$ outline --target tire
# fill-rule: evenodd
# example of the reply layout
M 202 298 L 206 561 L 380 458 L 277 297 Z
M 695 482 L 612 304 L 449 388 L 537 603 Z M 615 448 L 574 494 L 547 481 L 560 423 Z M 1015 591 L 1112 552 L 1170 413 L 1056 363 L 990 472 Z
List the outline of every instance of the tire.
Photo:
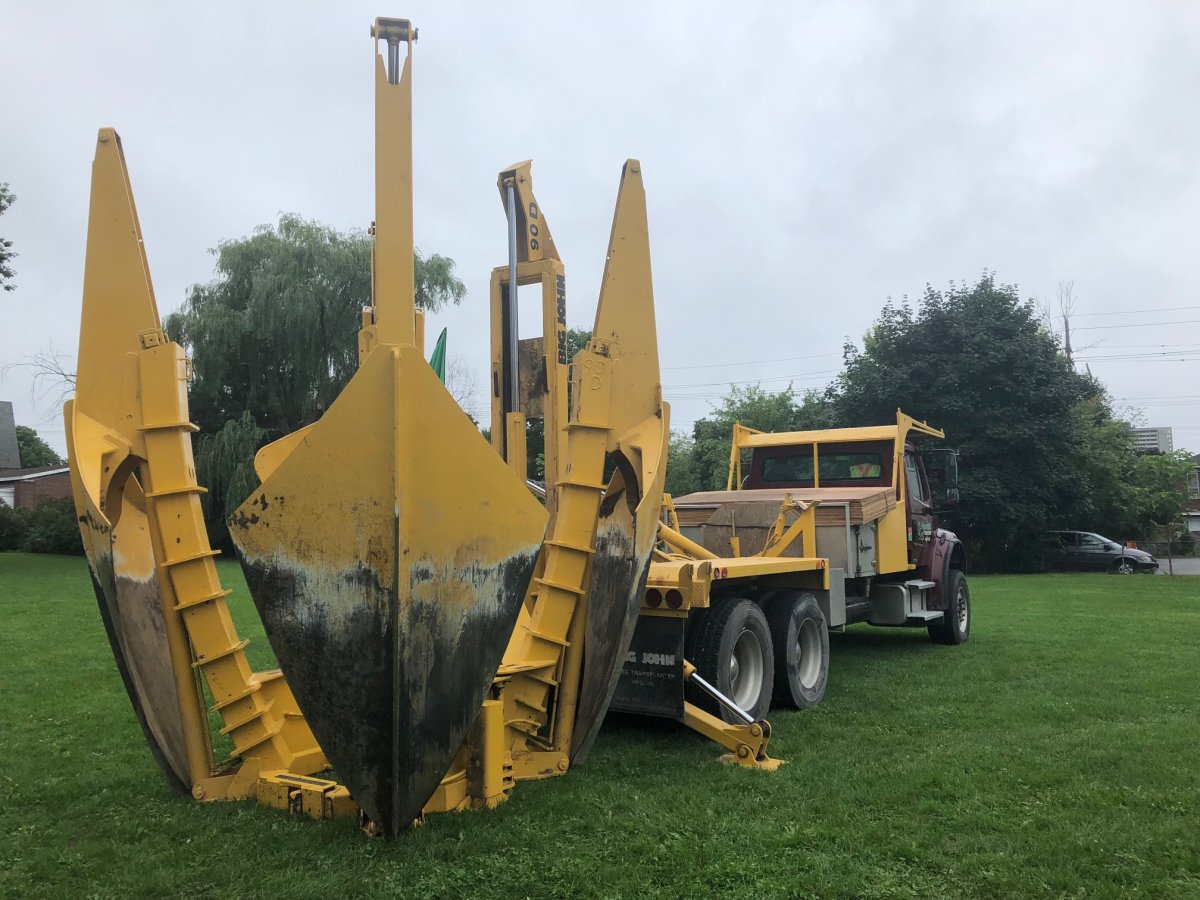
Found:
M 927 626 L 930 639 L 933 643 L 947 645 L 958 645 L 966 642 L 969 637 L 971 621 L 970 593 L 965 575 L 961 570 L 951 569 L 946 583 L 943 587 L 944 594 L 949 598 L 948 607 L 942 619 Z
M 700 621 L 693 646 L 693 663 L 702 677 L 756 720 L 763 718 L 769 709 L 774 681 L 774 656 L 769 625 L 762 610 L 749 599 L 729 598 L 709 610 Z M 734 714 L 707 696 L 693 692 L 695 702 L 734 725 L 740 721 Z
M 785 593 L 770 601 L 764 608 L 774 647 L 774 677 L 773 706 L 803 710 L 816 706 L 824 697 L 828 679 L 829 655 L 829 634 L 826 620 L 815 597 L 809 593 Z
M 1132 575 L 1137 573 L 1137 567 L 1130 558 L 1122 557 L 1116 560 L 1112 570 L 1114 574 L 1125 575 Z

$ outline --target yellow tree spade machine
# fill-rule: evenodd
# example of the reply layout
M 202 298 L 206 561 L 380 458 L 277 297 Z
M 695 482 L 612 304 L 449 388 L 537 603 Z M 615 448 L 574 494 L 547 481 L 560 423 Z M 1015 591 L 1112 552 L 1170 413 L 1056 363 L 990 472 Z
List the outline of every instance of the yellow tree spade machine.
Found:
M 199 799 L 247 798 L 321 818 L 360 812 L 376 832 L 393 836 L 427 813 L 494 805 L 507 797 L 516 780 L 556 776 L 584 759 L 614 693 L 640 613 L 662 508 L 669 412 L 661 397 L 644 191 L 635 159 L 623 169 L 591 342 L 568 364 L 565 349 L 565 276 L 547 225 L 532 193 L 527 162 L 501 172 L 500 187 L 509 221 L 510 259 L 492 278 L 493 422 L 491 447 L 451 398 L 423 357 L 423 316 L 414 306 L 411 105 L 413 27 L 404 19 L 375 22 L 376 184 L 371 306 L 363 311 L 358 371 L 319 421 L 261 449 L 254 462 L 261 484 L 233 515 L 230 527 L 247 581 L 282 671 L 253 672 L 235 630 L 203 523 L 187 407 L 188 357 L 162 332 L 119 136 L 101 129 L 93 170 L 77 390 L 65 411 L 73 492 L 100 610 L 122 678 L 148 743 L 170 785 Z M 673 715 L 725 746 L 740 764 L 769 768 L 769 725 L 737 709 L 680 657 L 674 662 L 725 718 L 684 702 Z M 542 503 L 525 482 L 524 422 L 533 415 L 545 419 L 547 482 Z M 544 334 L 531 342 L 517 340 L 517 285 L 542 284 Z M 234 744 L 230 760 L 214 759 L 209 712 Z

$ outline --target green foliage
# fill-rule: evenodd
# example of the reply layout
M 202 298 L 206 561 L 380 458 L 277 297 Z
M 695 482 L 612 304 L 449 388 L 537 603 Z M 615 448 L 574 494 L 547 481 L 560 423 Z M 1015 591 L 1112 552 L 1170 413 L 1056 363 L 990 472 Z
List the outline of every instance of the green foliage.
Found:
M 1178 522 L 1189 503 L 1187 488 L 1187 479 L 1193 467 L 1190 454 L 1184 451 L 1162 454 L 1149 454 L 1138 457 L 1131 476 L 1132 504 L 1137 512 L 1137 522 L 1143 535 L 1147 526 L 1151 524 L 1165 525 Z
M 370 242 L 366 233 L 341 231 L 291 214 L 281 216 L 276 226 L 261 226 L 249 237 L 224 242 L 216 249 L 216 279 L 192 288 L 182 309 L 165 320 L 165 331 L 189 350 L 196 374 L 189 391 L 191 418 L 202 429 L 197 448 L 198 478 L 222 500 L 213 513 L 214 541 L 225 543 L 223 520 L 255 486 L 250 460 L 256 447 L 318 420 L 357 369 L 357 333 L 361 325 L 361 310 L 370 304 Z M 465 297 L 466 288 L 455 275 L 452 259 L 416 254 L 416 303 L 432 311 Z
M 70 499 L 45 500 L 33 509 L 13 509 L 0 504 L 0 552 L 18 550 L 31 553 L 83 554 L 83 547 L 73 503 Z
M 12 249 L 13 241 L 0 237 L 0 286 L 6 291 L 12 291 L 16 287 L 10 282 L 16 275 L 10 263 L 17 254 Z M 4 182 L 0 184 L 0 216 L 4 213 L 16 199 L 9 188 L 8 183 Z
M 20 550 L 29 527 L 29 520 L 33 511 L 24 508 L 15 509 L 5 504 L 0 504 L 0 552 L 7 552 Z
M 1088 376 L 1075 371 L 1040 322 L 1031 304 L 1020 300 L 1015 287 L 999 284 L 986 272 L 974 286 L 954 285 L 942 292 L 929 286 L 915 310 L 908 305 L 887 304 L 859 350 L 850 344 L 845 347 L 845 370 L 827 393 L 840 425 L 878 424 L 893 421 L 897 406 L 946 430 L 949 444 L 960 449 L 962 501 L 949 523 L 968 540 L 974 560 L 987 567 L 1036 566 L 1043 550 L 1042 533 L 1046 528 L 1084 521 L 1099 513 L 1097 503 L 1111 511 L 1121 503 L 1121 460 L 1125 454 L 1125 433 L 1113 423 L 1102 387 Z M 1106 449 L 1102 459 L 1092 455 L 1098 446 Z
M 64 461 L 37 433 L 34 428 L 27 426 L 16 426 L 16 432 L 21 468 L 27 468 L 64 465 Z
M 697 482 L 693 467 L 695 458 L 695 441 L 691 436 L 682 431 L 672 429 L 669 439 L 667 469 L 665 479 L 665 491 L 673 496 L 681 496 L 694 491 Z
M 239 418 L 228 421 L 214 434 L 201 434 L 196 443 L 196 463 L 198 472 L 205 473 L 207 480 L 202 482 L 208 492 L 203 498 L 207 530 L 214 540 L 222 540 L 227 533 L 224 521 L 259 484 L 253 465 L 253 459 L 257 449 L 265 443 L 266 432 L 256 424 L 251 413 L 247 410 Z
M 673 494 L 680 495 L 693 491 L 724 489 L 727 481 L 733 425 L 737 423 L 763 431 L 794 431 L 828 427 L 830 423 L 830 409 L 825 399 L 811 390 L 798 397 L 791 386 L 777 393 L 769 392 L 754 384 L 744 387 L 732 386 L 729 393 L 714 412 L 694 423 L 690 448 L 686 442 L 676 441 L 671 460 L 688 474 L 675 476 L 671 483 L 674 487 Z M 673 479 L 669 462 L 667 479 Z

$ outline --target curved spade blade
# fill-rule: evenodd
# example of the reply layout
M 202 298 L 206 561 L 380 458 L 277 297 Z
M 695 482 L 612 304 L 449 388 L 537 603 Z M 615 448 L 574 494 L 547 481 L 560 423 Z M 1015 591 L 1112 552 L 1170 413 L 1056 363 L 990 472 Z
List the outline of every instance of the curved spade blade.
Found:
M 637 620 L 657 531 L 665 473 L 668 432 L 666 405 L 662 402 L 645 197 L 638 160 L 628 160 L 623 170 L 593 334 L 595 338 L 613 340 L 620 347 L 620 365 L 613 370 L 609 452 L 618 465 L 601 506 L 589 584 L 583 670 L 571 752 L 572 762 L 583 763 L 610 703 Z
M 95 596 L 116 664 L 145 739 L 171 790 L 181 795 L 189 792 L 193 783 L 177 685 L 174 673 L 146 515 L 140 503 L 140 487 L 132 476 L 116 501 L 120 506 L 116 526 L 110 522 L 75 474 L 81 463 L 73 436 L 96 425 L 75 419 L 70 401 L 65 412 L 76 503 Z
M 300 707 L 337 774 L 369 817 L 389 835 L 412 824 L 449 768 L 481 706 L 515 624 L 545 528 L 545 511 L 488 445 L 417 353 L 383 345 L 373 351 L 333 405 L 234 515 L 230 526 L 254 600 Z
M 141 350 L 139 335 L 159 329 L 159 319 L 120 137 L 112 128 L 102 128 L 98 135 L 93 165 L 75 398 L 64 405 L 68 457 L 75 507 L 99 609 L 119 671 L 143 733 L 171 789 L 181 793 L 189 791 L 197 772 L 207 772 L 207 761 L 189 757 L 180 696 L 167 639 L 163 605 L 141 487 L 130 472 L 136 460 L 129 456 L 131 442 L 138 439 L 138 387 L 131 355 Z

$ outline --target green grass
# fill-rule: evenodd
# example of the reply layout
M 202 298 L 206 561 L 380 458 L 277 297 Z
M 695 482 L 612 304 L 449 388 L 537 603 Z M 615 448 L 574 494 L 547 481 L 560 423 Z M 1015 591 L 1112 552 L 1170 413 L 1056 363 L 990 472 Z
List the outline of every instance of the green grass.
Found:
M 608 720 L 589 764 L 553 781 L 519 784 L 511 800 L 495 811 L 431 817 L 426 826 L 391 843 L 366 839 L 350 821 L 316 824 L 244 803 L 200 805 L 168 794 L 141 736 L 110 656 L 82 559 L 0 554 L 0 893 L 10 896 L 437 896 L 964 896 L 1200 896 L 1200 578 L 1082 576 L 981 577 L 972 581 L 975 609 L 972 641 L 961 648 L 933 647 L 921 632 L 857 628 L 833 637 L 832 679 L 824 705 L 806 714 L 775 712 L 773 752 L 790 763 L 773 775 L 720 766 L 715 748 L 673 723 L 625 717 Z M 222 565 L 238 621 L 261 666 L 271 658 L 235 566 Z

